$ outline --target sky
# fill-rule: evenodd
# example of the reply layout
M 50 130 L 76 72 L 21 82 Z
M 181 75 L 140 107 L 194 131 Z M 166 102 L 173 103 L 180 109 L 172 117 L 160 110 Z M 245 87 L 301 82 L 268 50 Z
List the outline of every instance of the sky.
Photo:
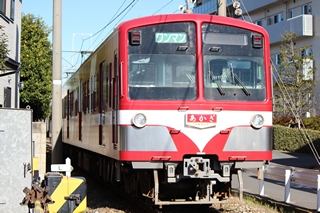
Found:
M 180 5 L 186 6 L 186 0 L 99 0 L 62 0 L 62 80 L 64 83 L 68 76 L 78 68 L 85 59 L 87 57 L 81 57 L 80 51 L 94 51 L 119 23 L 134 18 L 151 15 L 170 13 L 183 13 L 178 9 Z M 23 0 L 22 7 L 22 11 L 24 15 L 28 14 L 32 14 L 36 17 L 40 17 L 46 23 L 47 27 L 51 29 L 53 25 L 53 0 Z M 52 34 L 50 34 L 49 39 L 52 43 Z

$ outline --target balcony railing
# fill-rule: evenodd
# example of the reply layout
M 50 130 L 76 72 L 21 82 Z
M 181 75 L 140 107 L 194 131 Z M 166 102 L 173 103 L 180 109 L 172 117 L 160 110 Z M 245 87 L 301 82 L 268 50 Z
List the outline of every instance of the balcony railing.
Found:
M 306 15 L 302 15 L 298 16 L 288 19 L 285 21 L 278 22 L 278 23 L 267 26 L 264 28 L 268 31 L 270 38 L 270 42 L 271 44 L 279 42 L 282 40 L 281 35 L 285 32 L 293 32 L 297 34 L 297 39 L 298 37 L 307 36 L 313 36 L 313 16 L 308 14 Z

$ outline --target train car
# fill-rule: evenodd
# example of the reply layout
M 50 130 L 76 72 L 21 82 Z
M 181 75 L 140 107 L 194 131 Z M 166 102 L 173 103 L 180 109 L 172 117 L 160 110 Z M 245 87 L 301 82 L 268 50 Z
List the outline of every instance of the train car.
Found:
M 122 183 L 128 193 L 151 198 L 155 205 L 186 204 L 209 204 L 226 201 L 230 194 L 232 176 L 244 168 L 258 168 L 272 159 L 272 89 L 270 65 L 269 38 L 267 32 L 261 27 L 241 20 L 213 15 L 195 14 L 167 14 L 138 18 L 124 22 L 117 27 L 68 80 L 63 87 L 63 136 L 64 150 L 73 162 L 108 181 Z

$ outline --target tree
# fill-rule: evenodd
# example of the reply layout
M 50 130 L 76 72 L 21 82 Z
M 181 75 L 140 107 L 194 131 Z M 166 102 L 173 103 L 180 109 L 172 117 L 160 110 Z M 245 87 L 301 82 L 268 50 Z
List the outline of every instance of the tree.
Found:
M 20 94 L 20 106 L 23 108 L 29 105 L 33 111 L 33 121 L 39 121 L 45 119 L 50 115 L 51 111 L 50 105 L 52 97 L 52 55 L 51 42 L 47 39 L 51 31 L 46 25 L 42 19 L 31 14 L 27 14 L 22 16 L 21 43 L 21 79 L 24 83 L 24 88 Z
M 7 43 L 8 39 L 6 34 L 4 33 L 3 29 L 4 27 L 0 25 L 0 72 L 6 71 L 4 70 L 6 69 L 5 60 L 6 58 L 9 53 L 9 50 L 7 49 L 8 45 Z
M 315 108 L 314 89 L 315 84 L 314 75 L 316 69 L 313 66 L 313 56 L 310 47 L 311 46 L 297 47 L 295 45 L 296 34 L 292 32 L 287 32 L 282 35 L 282 40 L 280 46 L 280 64 L 278 74 L 275 80 L 274 86 L 275 106 L 275 114 L 283 116 L 293 116 L 296 118 L 302 118 L 307 112 L 311 112 Z M 290 108 L 288 104 L 289 104 L 293 107 Z M 294 115 L 291 114 L 293 109 Z

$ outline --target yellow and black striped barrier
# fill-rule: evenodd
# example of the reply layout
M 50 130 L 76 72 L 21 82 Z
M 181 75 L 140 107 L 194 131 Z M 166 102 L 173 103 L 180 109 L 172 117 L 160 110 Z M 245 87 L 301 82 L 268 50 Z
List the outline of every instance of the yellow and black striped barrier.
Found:
M 87 197 L 86 193 L 87 189 L 86 179 L 82 177 L 72 177 L 64 176 L 59 173 L 51 172 L 46 174 L 45 179 L 46 186 L 49 187 L 48 194 L 55 203 L 48 204 L 48 211 L 51 213 L 58 213 L 62 212 L 75 213 L 85 212 L 87 204 Z

